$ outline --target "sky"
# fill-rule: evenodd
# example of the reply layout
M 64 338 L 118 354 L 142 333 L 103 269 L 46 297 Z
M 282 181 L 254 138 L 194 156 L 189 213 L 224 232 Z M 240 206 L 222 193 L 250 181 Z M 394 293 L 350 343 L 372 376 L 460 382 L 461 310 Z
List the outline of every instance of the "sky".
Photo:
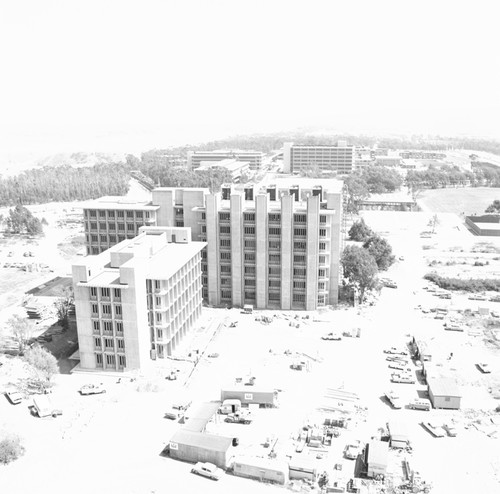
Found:
M 87 150 L 129 152 L 250 132 L 265 132 L 303 128 L 327 128 L 333 132 L 370 133 L 467 134 L 500 138 L 500 37 L 498 1 L 424 0 L 417 1 L 362 0 L 226 0 L 0 0 L 0 155 L 13 157 L 32 153 Z

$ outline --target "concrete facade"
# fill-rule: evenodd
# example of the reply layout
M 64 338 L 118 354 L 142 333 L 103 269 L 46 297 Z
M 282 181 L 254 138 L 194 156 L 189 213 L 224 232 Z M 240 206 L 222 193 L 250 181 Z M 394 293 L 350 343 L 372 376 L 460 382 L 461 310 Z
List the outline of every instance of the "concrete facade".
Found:
M 160 188 L 153 190 L 151 203 L 143 207 L 154 208 L 155 225 L 177 227 L 185 226 L 191 228 L 193 240 L 207 242 L 207 247 L 201 254 L 203 298 L 215 306 L 242 306 L 248 303 L 259 309 L 298 309 L 313 310 L 320 306 L 337 304 L 340 266 L 342 211 L 342 182 L 334 180 L 283 178 L 259 188 L 248 186 L 223 186 L 220 193 L 212 194 L 206 189 L 188 189 Z M 102 216 L 99 201 L 95 201 L 84 210 L 85 218 Z M 93 253 L 93 247 L 103 250 L 111 246 L 108 235 L 108 243 L 95 246 L 91 242 L 87 244 L 88 253 Z M 99 225 L 100 231 L 107 231 L 107 225 Z M 90 227 L 92 222 L 86 218 L 86 224 Z M 112 204 L 106 203 L 106 208 L 112 208 Z
M 171 354 L 201 313 L 201 250 L 206 246 L 202 242 L 191 242 L 189 228 L 173 228 L 143 227 L 136 238 L 123 241 L 98 255 L 86 257 L 72 268 L 81 369 L 114 371 L 138 369 L 145 365 L 153 358 L 163 358 Z
M 338 145 L 296 145 L 290 142 L 284 143 L 283 152 L 283 173 L 290 173 L 300 172 L 312 168 L 317 168 L 322 172 L 335 172 L 341 175 L 351 174 L 355 168 L 356 152 L 355 147 L 351 145 L 347 145 L 344 141 L 339 141 Z

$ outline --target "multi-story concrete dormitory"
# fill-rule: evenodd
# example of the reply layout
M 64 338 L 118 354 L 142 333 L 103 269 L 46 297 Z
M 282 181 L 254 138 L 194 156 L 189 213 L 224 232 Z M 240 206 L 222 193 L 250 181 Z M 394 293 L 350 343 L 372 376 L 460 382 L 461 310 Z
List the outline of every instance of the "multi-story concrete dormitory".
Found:
M 152 191 L 152 201 L 148 203 L 127 203 L 118 198 L 106 198 L 88 203 L 84 207 L 87 253 L 92 254 L 105 250 L 124 237 L 132 237 L 143 224 L 173 227 L 190 227 L 193 240 L 206 242 L 207 246 L 202 253 L 201 263 L 203 298 L 212 306 L 228 305 L 241 306 L 248 304 L 260 309 L 301 309 L 312 310 L 320 306 L 336 304 L 338 299 L 339 261 L 341 246 L 342 197 L 342 181 L 328 180 L 285 178 L 259 188 L 243 186 L 239 190 L 224 185 L 220 193 L 212 194 L 206 189 L 157 188 Z
M 155 358 L 164 358 L 172 353 L 200 315 L 202 306 L 201 289 L 201 252 L 206 244 L 201 242 L 191 242 L 189 228 L 143 227 L 136 238 L 125 240 L 96 256 L 88 256 L 72 266 L 79 345 L 80 368 L 90 370 L 100 369 L 111 370 L 138 369 Z

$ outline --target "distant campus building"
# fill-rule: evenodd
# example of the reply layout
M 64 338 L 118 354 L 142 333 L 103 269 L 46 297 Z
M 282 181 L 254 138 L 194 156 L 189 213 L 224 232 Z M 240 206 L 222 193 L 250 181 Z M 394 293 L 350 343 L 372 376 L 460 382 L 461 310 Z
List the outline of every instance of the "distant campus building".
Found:
M 346 175 L 352 173 L 355 168 L 356 152 L 355 147 L 351 145 L 347 145 L 346 141 L 340 141 L 335 145 L 297 145 L 290 142 L 284 143 L 283 154 L 283 169 L 284 173 L 290 173 L 301 172 L 316 167 L 322 172 L 328 173 L 335 172 L 340 175 Z
M 277 179 L 259 189 L 252 186 L 239 187 L 223 186 L 220 193 L 212 194 L 206 189 L 184 188 L 157 188 L 152 191 L 152 202 L 129 202 L 121 198 L 104 198 L 84 205 L 85 238 L 88 254 L 97 254 L 126 239 L 133 239 L 144 225 L 167 227 L 190 227 L 193 241 L 207 242 L 207 247 L 201 252 L 201 277 L 203 298 L 213 306 L 242 306 L 249 303 L 259 309 L 298 309 L 313 310 L 320 306 L 337 304 L 338 298 L 339 264 L 341 248 L 342 196 L 343 183 L 337 180 L 297 179 Z
M 153 358 L 163 358 L 171 354 L 201 314 L 202 300 L 201 273 L 201 252 L 206 243 L 191 241 L 189 228 L 168 228 L 146 227 L 139 230 L 139 235 L 132 239 L 124 240 L 99 255 L 87 257 L 72 267 L 79 346 L 80 364 L 82 369 L 124 370 L 137 369 L 143 366 Z
M 197 169 L 203 162 L 212 161 L 220 161 L 228 159 L 239 161 L 247 162 L 250 169 L 253 170 L 257 170 L 261 169 L 264 157 L 264 153 L 259 151 L 231 150 L 219 150 L 215 151 L 195 151 L 188 152 L 187 161 L 188 169 Z

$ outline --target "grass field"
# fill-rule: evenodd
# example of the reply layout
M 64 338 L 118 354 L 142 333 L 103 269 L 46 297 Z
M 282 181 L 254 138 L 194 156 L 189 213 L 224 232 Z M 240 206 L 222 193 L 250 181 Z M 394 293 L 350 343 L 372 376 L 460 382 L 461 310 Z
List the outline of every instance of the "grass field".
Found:
M 424 190 L 418 197 L 417 201 L 422 210 L 430 212 L 445 212 L 459 214 L 464 213 L 467 215 L 476 213 L 480 214 L 496 199 L 500 199 L 500 189 L 496 188 L 479 187 L 477 188 L 455 188 L 433 189 Z

